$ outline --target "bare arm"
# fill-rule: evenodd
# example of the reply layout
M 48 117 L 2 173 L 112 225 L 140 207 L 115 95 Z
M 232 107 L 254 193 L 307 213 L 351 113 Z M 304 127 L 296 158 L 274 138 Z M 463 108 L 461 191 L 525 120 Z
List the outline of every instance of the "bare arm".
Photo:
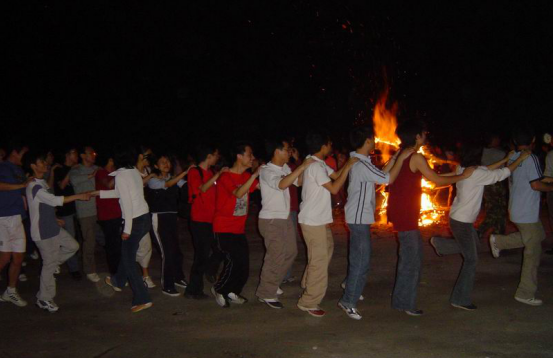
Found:
M 497 162 L 487 166 L 488 170 L 493 170 L 498 169 L 502 166 L 507 163 L 514 153 L 514 151 L 510 151 L 507 156 L 501 160 Z M 512 173 L 512 170 L 511 171 Z
M 285 177 L 278 183 L 279 189 L 283 190 L 289 187 L 300 177 L 301 177 L 306 168 L 314 161 L 312 158 L 308 158 L 300 165 L 290 174 Z
M 543 182 L 543 181 L 538 180 L 531 182 L 531 188 L 536 191 L 544 192 L 548 192 L 553 191 L 553 184 Z
M 217 179 L 219 178 L 222 173 L 227 172 L 228 172 L 229 168 L 227 167 L 223 167 L 220 171 L 211 177 L 210 179 L 200 186 L 200 190 L 203 194 L 204 193 L 212 187 Z
M 351 157 L 342 168 L 339 172 L 340 173 L 336 180 L 327 183 L 322 186 L 327 189 L 332 194 L 336 195 L 344 184 L 347 177 L 352 167 L 358 160 L 359 158 Z M 332 174 L 330 177 L 332 178 Z
M 260 167 L 258 167 L 248 180 L 247 182 L 243 184 L 240 188 L 238 188 L 233 191 L 233 195 L 238 198 L 241 198 L 245 196 L 248 192 L 251 186 L 252 185 L 259 174 Z
M 507 166 L 507 167 L 511 172 L 515 171 L 518 166 L 531 155 L 531 152 L 529 151 L 523 151 L 519 157 L 514 162 Z
M 471 176 L 475 168 L 466 168 L 464 172 L 460 175 L 446 176 L 440 176 L 430 168 L 426 160 L 422 154 L 417 153 L 412 156 L 410 166 L 420 171 L 423 176 L 428 180 L 433 182 L 439 186 L 447 185 L 455 183 L 459 181 L 467 178 Z
M 10 191 L 19 190 L 27 187 L 30 182 L 34 180 L 34 177 L 30 177 L 23 183 L 19 184 L 15 184 L 0 182 L 0 191 Z
M 392 184 L 398 176 L 401 169 L 402 165 L 406 158 L 414 152 L 414 148 L 408 148 L 406 149 L 401 151 L 400 155 L 398 156 L 393 156 L 395 157 L 393 165 L 390 171 L 390 169 L 388 169 L 390 174 L 389 184 Z M 387 170 L 382 170 L 385 171 Z
M 63 203 L 65 204 L 79 200 L 87 201 L 90 200 L 91 196 L 93 196 L 93 192 L 87 192 L 89 193 L 75 194 L 77 195 L 68 196 L 64 196 L 64 200 Z

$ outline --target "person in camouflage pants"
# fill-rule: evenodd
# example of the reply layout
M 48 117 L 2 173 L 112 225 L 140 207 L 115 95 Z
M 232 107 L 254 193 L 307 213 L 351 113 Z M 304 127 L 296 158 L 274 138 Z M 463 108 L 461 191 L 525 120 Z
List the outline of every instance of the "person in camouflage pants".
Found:
M 487 233 L 490 228 L 493 228 L 493 233 L 501 234 L 505 233 L 507 213 L 507 189 L 504 182 L 498 182 L 492 185 L 487 185 L 484 190 L 484 198 L 485 218 L 478 229 L 479 236 L 482 237 Z

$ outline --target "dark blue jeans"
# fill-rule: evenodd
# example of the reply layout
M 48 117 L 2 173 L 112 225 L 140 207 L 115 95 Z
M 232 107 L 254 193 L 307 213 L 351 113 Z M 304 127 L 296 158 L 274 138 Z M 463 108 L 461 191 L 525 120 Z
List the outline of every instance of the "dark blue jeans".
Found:
M 346 287 L 345 292 L 340 301 L 342 305 L 348 308 L 355 308 L 364 288 L 366 284 L 370 266 L 371 245 L 370 230 L 370 225 L 364 224 L 347 224 L 350 230 L 349 253 L 349 259 L 348 274 L 346 280 Z
M 151 302 L 150 296 L 144 283 L 141 275 L 138 271 L 136 261 L 136 256 L 140 241 L 150 230 L 151 226 L 151 218 L 149 213 L 143 215 L 133 219 L 132 230 L 129 238 L 122 241 L 121 252 L 121 258 L 119 263 L 119 267 L 116 274 L 112 276 L 112 285 L 123 289 L 128 279 L 133 293 L 132 305 L 134 306 Z
M 437 252 L 442 255 L 459 254 L 463 255 L 463 264 L 452 294 L 450 300 L 451 303 L 459 305 L 468 305 L 472 304 L 471 295 L 473 288 L 475 276 L 476 266 L 478 258 L 478 250 L 479 238 L 473 224 L 460 222 L 450 218 L 450 227 L 455 239 L 447 238 L 435 237 L 434 241 Z
M 416 310 L 416 306 L 417 290 L 420 279 L 423 255 L 423 248 L 421 235 L 418 229 L 416 230 L 398 232 L 399 244 L 399 259 L 397 269 L 396 280 L 393 292 L 392 303 L 392 307 L 399 310 Z

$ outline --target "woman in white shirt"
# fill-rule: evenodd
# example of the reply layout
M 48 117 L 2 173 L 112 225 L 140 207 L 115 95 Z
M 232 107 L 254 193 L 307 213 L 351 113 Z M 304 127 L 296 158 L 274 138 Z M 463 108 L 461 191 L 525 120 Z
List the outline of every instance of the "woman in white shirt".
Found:
M 438 237 L 432 237 L 430 242 L 439 256 L 450 254 L 461 254 L 463 258 L 463 264 L 452 294 L 450 300 L 452 306 L 460 309 L 473 310 L 477 308 L 472 302 L 471 297 L 474 282 L 477 259 L 477 248 L 479 244 L 479 238 L 474 226 L 477 217 L 480 210 L 485 185 L 489 185 L 505 179 L 510 176 L 520 163 L 530 155 L 530 153 L 524 153 L 516 160 L 506 167 L 501 168 L 515 152 L 511 152 L 508 156 L 496 163 L 488 166 L 479 166 L 470 177 L 456 183 L 457 193 L 450 210 L 450 228 L 455 239 Z M 461 165 L 457 168 L 457 172 L 450 175 L 460 175 L 466 167 L 479 165 L 482 154 L 482 147 L 474 145 L 466 145 L 461 154 Z
M 140 241 L 151 229 L 151 219 L 148 206 L 144 198 L 143 182 L 140 174 L 134 166 L 138 160 L 142 160 L 143 154 L 138 154 L 134 148 L 118 148 L 115 152 L 114 160 L 117 170 L 110 174 L 115 177 L 115 190 L 99 191 L 100 198 L 119 198 L 124 225 L 121 237 L 122 241 L 121 258 L 118 270 L 115 275 L 106 277 L 105 282 L 118 292 L 122 290 L 128 281 L 133 292 L 131 312 L 138 312 L 152 306 L 152 301 L 142 278 L 137 271 L 135 262 Z

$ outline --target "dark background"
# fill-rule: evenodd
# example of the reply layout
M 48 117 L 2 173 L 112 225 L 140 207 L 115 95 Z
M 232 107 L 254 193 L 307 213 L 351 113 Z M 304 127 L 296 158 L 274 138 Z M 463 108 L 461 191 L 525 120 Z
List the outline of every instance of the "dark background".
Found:
M 59 2 L 21 3 L 5 11 L 4 88 L 8 91 L 2 111 L 1 147 L 10 138 L 23 134 L 31 146 L 42 145 L 56 148 L 67 142 L 105 146 L 120 141 L 167 145 L 180 152 L 185 152 L 195 143 L 206 140 L 227 143 L 234 139 L 245 138 L 258 141 L 277 132 L 296 136 L 300 142 L 309 128 L 323 126 L 332 131 L 339 143 L 354 122 L 371 118 L 375 100 L 386 87 L 390 87 L 390 102 L 399 101 L 400 119 L 419 118 L 429 123 L 433 141 L 444 144 L 466 137 L 480 136 L 493 129 L 507 134 L 510 127 L 518 122 L 533 123 L 539 131 L 549 130 L 553 89 L 552 50 L 553 42 L 552 11 L 547 2 L 505 2 L 402 4 L 373 4 L 367 1 L 323 2 L 318 1 L 182 2 L 174 8 L 155 2 L 143 4 L 98 1 L 94 2 Z

